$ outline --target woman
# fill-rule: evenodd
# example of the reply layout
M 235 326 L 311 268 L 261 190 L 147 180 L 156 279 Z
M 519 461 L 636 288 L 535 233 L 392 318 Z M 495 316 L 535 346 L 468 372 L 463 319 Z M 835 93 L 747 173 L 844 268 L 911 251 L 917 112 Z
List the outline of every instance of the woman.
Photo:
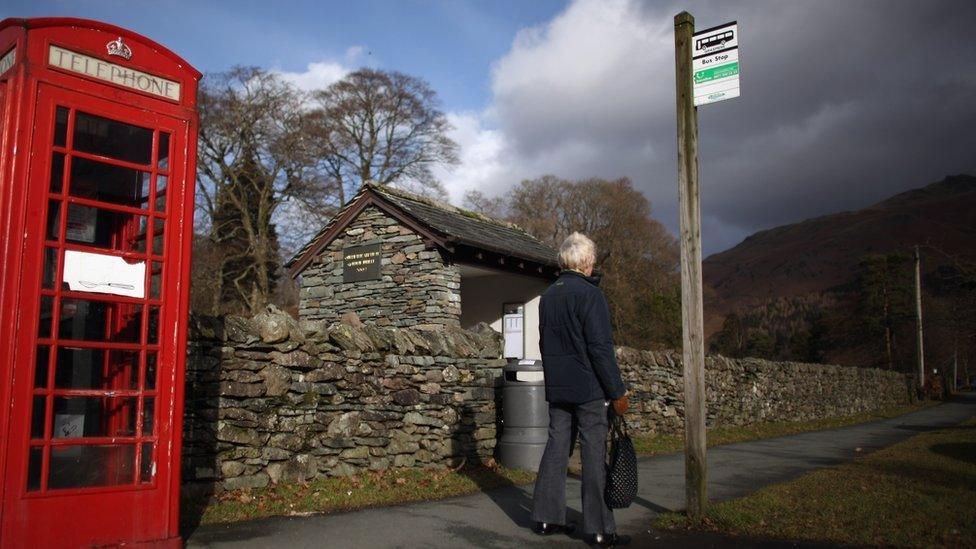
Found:
M 615 357 L 607 302 L 592 275 L 596 254 L 595 243 L 584 235 L 574 231 L 560 246 L 558 258 L 562 271 L 558 279 L 542 296 L 540 306 L 540 339 L 550 420 L 547 445 L 540 466 L 535 487 L 532 518 L 536 523 L 535 532 L 541 535 L 572 531 L 566 525 L 565 486 L 568 461 L 573 443 L 573 423 L 578 426 L 581 443 L 583 534 L 596 544 L 605 547 L 622 544 L 628 541 L 617 534 L 613 516 L 604 499 L 606 441 L 608 430 L 608 405 L 617 414 L 623 414 L 628 407 L 628 399 Z

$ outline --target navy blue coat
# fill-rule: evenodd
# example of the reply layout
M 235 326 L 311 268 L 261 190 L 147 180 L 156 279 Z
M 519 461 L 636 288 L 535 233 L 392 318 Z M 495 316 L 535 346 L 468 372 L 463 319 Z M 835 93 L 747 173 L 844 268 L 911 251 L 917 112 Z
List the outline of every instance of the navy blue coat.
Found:
M 597 279 L 569 270 L 562 272 L 556 282 L 547 289 L 541 297 L 540 310 L 540 343 L 545 379 L 547 401 L 551 403 L 583 403 L 599 399 L 610 400 L 623 396 L 625 392 L 615 355 L 608 307 L 605 297 L 597 285 Z

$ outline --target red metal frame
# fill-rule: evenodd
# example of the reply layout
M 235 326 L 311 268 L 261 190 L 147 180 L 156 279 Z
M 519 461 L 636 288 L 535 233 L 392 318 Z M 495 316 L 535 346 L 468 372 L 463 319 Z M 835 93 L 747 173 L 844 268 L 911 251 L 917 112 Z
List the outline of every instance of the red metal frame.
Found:
M 0 389 L 0 431 L 0 547 L 66 547 L 117 544 L 180 545 L 178 526 L 182 416 L 197 131 L 196 94 L 200 73 L 167 49 L 139 35 L 111 25 L 77 18 L 6 19 L 0 23 L 0 56 L 16 48 L 15 65 L 0 75 L 0 265 Z M 145 299 L 69 290 L 61 286 L 65 249 L 113 256 L 146 263 Z M 78 111 L 152 130 L 151 159 L 146 165 L 76 150 L 72 141 Z M 71 164 L 76 158 L 146 172 L 150 176 L 149 198 L 135 207 L 71 194 Z M 52 45 L 181 83 L 182 95 L 178 102 L 49 66 L 47 52 Z M 51 452 L 58 448 L 114 445 L 114 455 L 101 470 L 103 485 L 86 488 L 49 488 Z M 132 216 L 114 228 L 110 249 L 66 240 L 69 204 Z M 60 438 L 52 434 L 55 398 L 65 396 L 98 399 L 100 413 L 96 436 Z M 104 341 L 61 338 L 62 299 L 114 304 L 106 308 Z M 102 350 L 99 385 L 73 388 L 57 387 L 58 348 Z M 42 449 L 38 485 L 28 488 L 28 448 Z M 64 156 L 61 189 L 51 192 L 48 181 L 54 152 Z M 106 44 L 120 36 L 134 50 L 131 60 L 106 55 Z M 56 108 L 68 108 L 66 143 L 54 146 Z M 31 435 L 34 398 L 44 398 L 44 432 Z M 47 231 L 47 210 L 54 201 L 61 205 L 57 236 L 52 240 Z M 43 281 L 45 250 L 56 250 L 53 284 L 45 289 Z M 34 372 L 37 352 L 47 352 L 45 385 L 35 387 Z M 141 477 L 144 444 L 151 444 L 153 473 L 145 483 Z M 115 336 L 137 317 L 139 332 L 135 341 L 117 341 Z M 156 212 L 156 183 L 166 176 L 166 210 Z M 157 164 L 161 134 L 169 134 L 169 161 L 165 167 Z M 156 380 L 150 388 L 145 373 L 150 355 L 155 358 Z M 152 432 L 144 423 L 145 408 L 152 402 Z M 41 318 L 41 299 L 51 300 L 50 315 Z M 155 273 L 163 280 L 157 296 L 150 291 Z M 48 322 L 47 333 L 39 333 L 39 322 Z M 163 236 L 161 249 L 155 249 L 156 236 Z M 150 335 L 150 323 L 159 331 Z M 134 352 L 124 357 L 118 351 Z

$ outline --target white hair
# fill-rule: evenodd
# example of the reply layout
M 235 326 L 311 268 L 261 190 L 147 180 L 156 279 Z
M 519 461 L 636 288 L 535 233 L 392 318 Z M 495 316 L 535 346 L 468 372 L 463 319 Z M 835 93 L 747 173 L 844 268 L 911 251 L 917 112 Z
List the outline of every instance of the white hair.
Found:
M 572 232 L 563 242 L 560 246 L 558 254 L 558 263 L 561 268 L 583 271 L 594 266 L 596 257 L 596 245 L 591 239 L 579 232 Z

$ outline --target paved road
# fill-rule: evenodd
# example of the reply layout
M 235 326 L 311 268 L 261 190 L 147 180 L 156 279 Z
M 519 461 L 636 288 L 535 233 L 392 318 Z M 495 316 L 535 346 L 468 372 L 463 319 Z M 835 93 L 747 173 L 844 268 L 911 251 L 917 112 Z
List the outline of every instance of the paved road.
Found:
M 200 527 L 186 540 L 189 548 L 257 548 L 274 547 L 307 548 L 335 547 L 392 548 L 445 548 L 468 547 L 504 548 L 522 546 L 581 546 L 580 541 L 563 536 L 540 538 L 530 533 L 531 486 L 506 488 L 434 502 L 373 509 L 334 515 L 293 518 L 276 518 L 226 525 Z M 809 470 L 835 465 L 902 440 L 922 431 L 954 425 L 976 415 L 976 399 L 969 397 L 896 418 L 837 429 L 717 447 L 708 451 L 709 496 L 715 501 L 743 496 L 766 485 L 792 479 Z M 683 455 L 677 454 L 640 460 L 640 489 L 637 501 L 630 508 L 616 511 L 619 532 L 635 535 L 635 545 L 643 546 L 655 538 L 646 525 L 659 512 L 683 507 Z M 570 521 L 581 522 L 578 479 L 570 479 L 567 488 Z

